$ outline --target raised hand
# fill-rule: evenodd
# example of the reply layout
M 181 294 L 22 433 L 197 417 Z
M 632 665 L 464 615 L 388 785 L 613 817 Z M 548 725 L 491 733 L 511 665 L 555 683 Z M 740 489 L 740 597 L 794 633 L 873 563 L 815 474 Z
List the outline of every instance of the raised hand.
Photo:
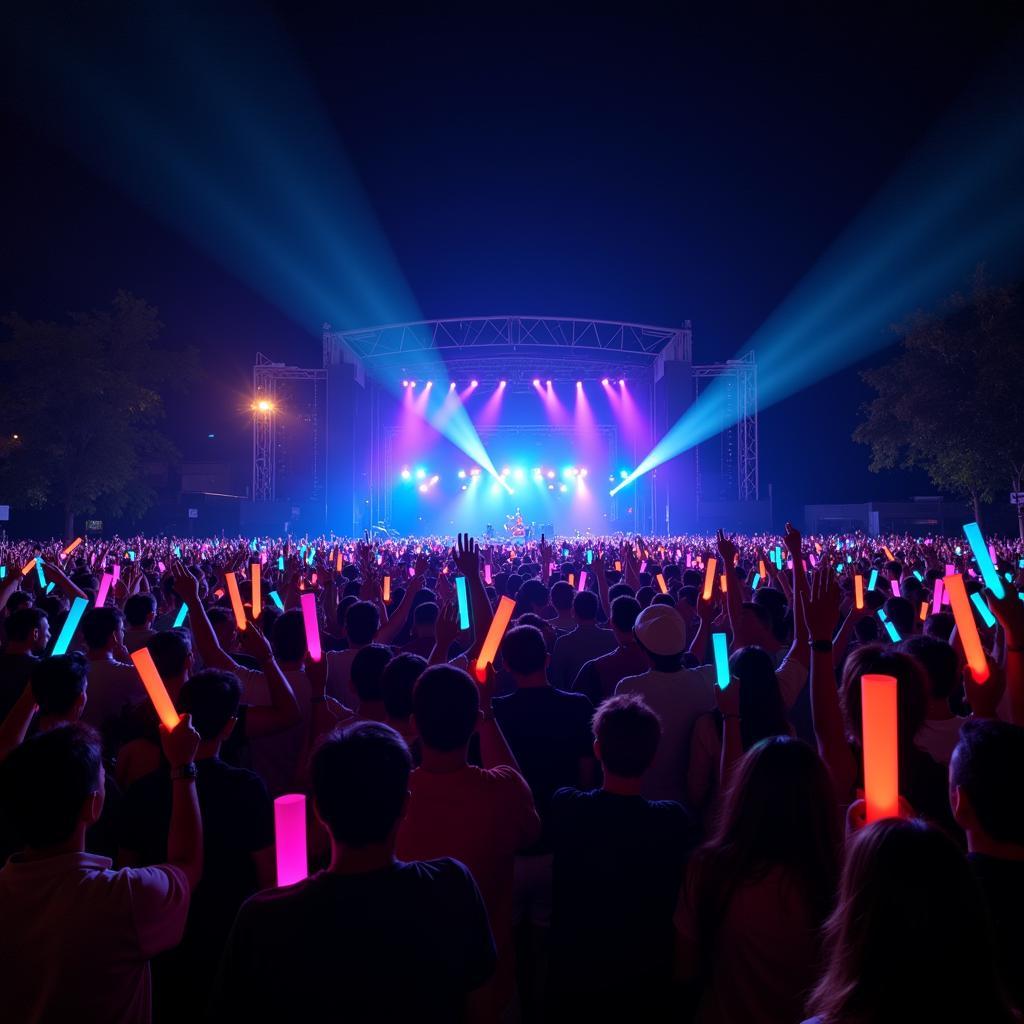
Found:
M 261 664 L 273 659 L 272 646 L 251 616 L 248 621 L 248 627 L 244 630 L 238 632 L 239 644 L 244 653 L 248 654 Z
M 828 567 L 815 573 L 808 595 L 799 595 L 811 642 L 832 642 L 838 620 L 841 596 L 833 571 Z
M 174 591 L 184 603 L 193 607 L 199 603 L 199 583 L 188 569 L 180 561 L 176 560 L 171 563 L 171 572 L 173 579 L 173 587 Z
M 200 742 L 200 734 L 193 728 L 190 714 L 182 715 L 176 726 L 171 731 L 161 722 L 159 726 L 161 744 L 164 754 L 172 769 L 181 767 L 193 761 Z
M 468 533 L 457 535 L 457 545 L 452 552 L 452 557 L 460 574 L 468 578 L 477 576 L 479 572 L 479 549 L 475 540 Z
M 802 556 L 802 537 L 799 531 L 797 531 L 789 521 L 785 525 L 786 532 L 783 537 L 783 543 L 793 559 L 795 564 Z
M 725 534 L 720 528 L 717 532 L 717 547 L 724 563 L 724 567 L 731 570 L 735 563 L 737 552 L 737 547 Z
M 449 602 L 440 609 L 435 628 L 435 646 L 443 651 L 447 658 L 447 653 L 460 632 L 460 622 L 458 608 L 456 604 Z

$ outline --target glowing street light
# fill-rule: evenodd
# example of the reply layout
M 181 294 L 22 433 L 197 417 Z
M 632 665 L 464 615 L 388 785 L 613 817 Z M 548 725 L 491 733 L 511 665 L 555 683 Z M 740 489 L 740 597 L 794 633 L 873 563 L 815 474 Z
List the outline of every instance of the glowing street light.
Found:
M 275 411 L 276 407 L 275 403 L 271 400 L 265 398 L 261 398 L 256 400 L 252 403 L 251 408 L 254 411 L 266 414 Z

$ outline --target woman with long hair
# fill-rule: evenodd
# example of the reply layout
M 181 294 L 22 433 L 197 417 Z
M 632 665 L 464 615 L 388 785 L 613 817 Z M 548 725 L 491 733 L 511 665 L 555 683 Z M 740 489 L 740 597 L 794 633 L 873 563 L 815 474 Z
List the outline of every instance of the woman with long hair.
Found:
M 998 983 L 990 926 L 977 884 L 963 855 L 945 834 L 919 820 L 886 819 L 865 828 L 849 843 L 837 905 L 826 926 L 827 966 L 807 1005 L 815 1024 L 906 1024 L 914 1020 L 933 1024 L 1009 1024 L 1014 1019 Z
M 805 998 L 820 970 L 820 927 L 832 909 L 837 877 L 840 832 L 837 808 L 827 770 L 817 754 L 805 743 L 785 736 L 775 736 L 757 742 L 732 769 L 713 836 L 691 859 L 675 916 L 677 936 L 677 975 L 692 987 L 700 1023 L 742 1021 L 787 1024 L 799 1019 Z

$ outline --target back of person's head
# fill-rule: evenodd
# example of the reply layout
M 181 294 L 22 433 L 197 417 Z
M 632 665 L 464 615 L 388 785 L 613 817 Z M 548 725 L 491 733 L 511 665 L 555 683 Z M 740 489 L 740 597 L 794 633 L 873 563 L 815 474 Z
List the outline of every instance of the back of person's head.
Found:
M 147 640 L 146 646 L 161 677 L 165 679 L 178 677 L 185 673 L 188 666 L 191 653 L 191 638 L 189 633 L 182 629 L 173 629 L 155 634 Z
M 88 610 L 82 617 L 81 626 L 82 637 L 87 647 L 91 650 L 99 650 L 105 647 L 119 630 L 123 629 L 124 619 L 122 612 L 116 608 L 101 607 Z
M 42 628 L 47 616 L 44 610 L 30 606 L 24 606 L 11 613 L 4 624 L 4 631 L 8 640 L 19 643 L 24 643 L 28 642 L 34 630 Z
M 420 604 L 414 609 L 412 619 L 414 627 L 425 628 L 435 627 L 437 621 L 439 612 L 438 605 L 432 601 L 428 601 Z
M 768 626 L 777 640 L 784 640 L 786 632 L 786 617 L 787 609 L 786 600 L 782 593 L 772 588 L 766 587 L 761 587 L 754 593 L 753 603 L 768 614 L 769 618 Z
M 382 700 L 381 677 L 392 656 L 391 649 L 381 644 L 370 644 L 359 651 L 352 660 L 351 669 L 351 683 L 360 700 L 365 702 Z
M 661 721 L 638 694 L 623 694 L 606 699 L 598 708 L 593 719 L 593 732 L 599 748 L 600 760 L 606 772 L 622 778 L 640 778 L 654 759 L 661 737 Z
M 337 609 L 337 627 L 344 632 L 346 628 L 346 619 L 347 613 L 350 607 L 358 602 L 358 596 L 354 595 L 346 595 L 339 601 Z
M 609 601 L 614 602 L 617 598 L 625 596 L 631 598 L 635 596 L 633 588 L 624 582 L 618 582 L 611 586 L 608 591 L 608 597 Z
M 479 687 L 465 671 L 450 665 L 434 665 L 423 672 L 415 684 L 412 695 L 413 713 L 420 738 L 426 747 L 442 752 L 457 750 L 468 743 L 477 723 L 479 711 Z
M 547 589 L 541 581 L 534 579 L 528 579 L 522 584 L 516 595 L 518 607 L 523 611 L 542 609 L 547 605 L 549 597 Z
M 500 651 L 506 667 L 513 675 L 522 677 L 534 675 L 543 671 L 547 663 L 547 650 L 543 635 L 540 630 L 532 626 L 522 625 L 509 630 L 505 635 L 500 646 Z
M 918 820 L 884 819 L 864 828 L 848 844 L 837 905 L 827 925 L 827 968 L 809 1002 L 809 1011 L 830 1022 L 921 1021 L 974 1021 L 997 1022 L 1013 1020 L 999 992 L 992 938 L 982 895 L 964 856 L 946 835 Z
M 384 842 L 390 837 L 402 815 L 407 797 L 411 762 L 408 748 L 398 733 L 387 725 L 374 722 L 361 722 L 344 729 L 335 730 L 322 741 L 311 758 L 311 775 L 316 811 L 337 843 L 356 848 Z
M 6 607 L 8 615 L 8 621 L 17 612 L 23 609 L 31 608 L 34 603 L 33 595 L 29 592 L 16 590 L 9 596 Z M 16 638 L 8 636 L 11 640 Z M 22 638 L 22 643 L 26 638 Z
M 87 662 L 85 656 L 78 651 L 64 655 L 47 658 L 34 667 L 31 676 L 31 687 L 41 716 L 64 716 L 70 713 L 87 689 Z
M 884 604 L 884 610 L 887 616 L 891 621 L 901 637 L 909 636 L 915 628 L 915 608 L 906 597 L 889 597 Z
M 596 619 L 599 603 L 597 595 L 587 589 L 576 593 L 573 602 L 573 613 L 575 618 L 582 622 L 592 622 Z
M 613 628 L 620 633 L 631 637 L 638 616 L 641 610 L 639 602 L 633 596 L 621 596 L 615 598 L 611 603 L 611 612 L 610 621 Z
M 953 632 L 955 621 L 951 613 L 940 612 L 938 613 L 930 613 L 926 619 L 923 628 L 924 635 L 948 642 Z
M 950 765 L 951 800 L 956 821 L 965 829 L 978 829 L 993 841 L 1024 847 L 1024 800 L 1021 795 L 1021 784 L 1024 779 L 1024 728 L 996 720 L 968 720 L 961 726 L 959 742 L 953 753 Z
M 82 817 L 85 802 L 99 790 L 102 761 L 101 740 L 94 730 L 80 723 L 71 723 L 30 737 L 12 752 L 0 766 L 0 807 L 19 841 L 30 848 L 46 847 L 68 841 Z
M 236 629 L 236 622 L 233 610 L 225 606 L 217 605 L 207 609 L 207 617 L 211 625 L 219 634 L 225 631 L 230 631 Z
M 287 664 L 301 661 L 305 656 L 307 649 L 305 625 L 302 612 L 296 608 L 282 613 L 274 623 L 271 639 L 272 648 L 276 659 L 281 663 Z
M 157 613 L 157 605 L 156 598 L 150 593 L 139 593 L 130 596 L 124 603 L 124 617 L 130 627 L 141 628 Z
M 203 740 L 208 741 L 218 738 L 227 726 L 237 715 L 241 693 L 241 685 L 238 677 L 233 673 L 212 669 L 208 669 L 195 674 L 182 685 L 176 705 L 179 712 L 192 715 L 192 725 Z
M 899 650 L 911 656 L 923 667 L 929 686 L 930 697 L 939 700 L 948 699 L 959 684 L 959 665 L 956 653 L 950 644 L 931 636 L 921 635 L 904 640 L 899 646 Z
M 772 658 L 765 650 L 756 646 L 746 646 L 734 652 L 730 659 L 730 673 L 738 679 L 740 690 L 740 724 L 743 749 L 747 750 L 757 742 L 769 736 L 788 735 L 789 731 L 785 708 Z
M 365 601 L 358 601 L 348 609 L 345 620 L 346 633 L 350 643 L 354 646 L 364 646 L 371 643 L 380 627 L 380 621 L 378 609 L 373 603 Z
M 417 680 L 428 667 L 427 659 L 412 653 L 403 653 L 394 657 L 387 663 L 380 679 L 381 693 L 387 715 L 397 721 L 407 720 L 413 713 L 413 689 Z
M 559 580 L 550 588 L 550 600 L 551 604 L 557 611 L 562 612 L 568 611 L 572 606 L 575 592 L 573 587 L 566 580 Z

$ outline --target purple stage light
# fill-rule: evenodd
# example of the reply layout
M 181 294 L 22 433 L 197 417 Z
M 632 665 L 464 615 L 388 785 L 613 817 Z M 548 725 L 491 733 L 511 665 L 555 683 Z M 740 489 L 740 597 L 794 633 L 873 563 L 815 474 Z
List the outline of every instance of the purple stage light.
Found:
M 402 387 L 404 388 L 408 388 L 409 384 L 409 382 L 407 379 L 402 381 Z
M 625 385 L 625 379 L 621 378 L 620 378 L 618 383 L 620 387 L 624 387 Z
M 552 387 L 552 381 L 553 380 L 549 379 L 546 382 L 546 387 L 550 390 Z
M 609 382 L 609 378 L 606 377 L 602 379 L 602 385 L 606 387 L 609 386 L 610 380 Z
M 499 387 L 504 389 L 505 385 L 506 387 L 507 381 L 503 379 L 499 383 Z
M 478 382 L 476 379 L 472 379 L 470 385 L 472 388 L 476 388 L 478 386 Z
M 583 383 L 581 380 L 577 380 L 576 385 L 577 388 L 580 389 L 583 387 Z
M 533 386 L 539 388 L 540 386 L 540 379 L 538 378 L 534 378 L 533 382 Z

